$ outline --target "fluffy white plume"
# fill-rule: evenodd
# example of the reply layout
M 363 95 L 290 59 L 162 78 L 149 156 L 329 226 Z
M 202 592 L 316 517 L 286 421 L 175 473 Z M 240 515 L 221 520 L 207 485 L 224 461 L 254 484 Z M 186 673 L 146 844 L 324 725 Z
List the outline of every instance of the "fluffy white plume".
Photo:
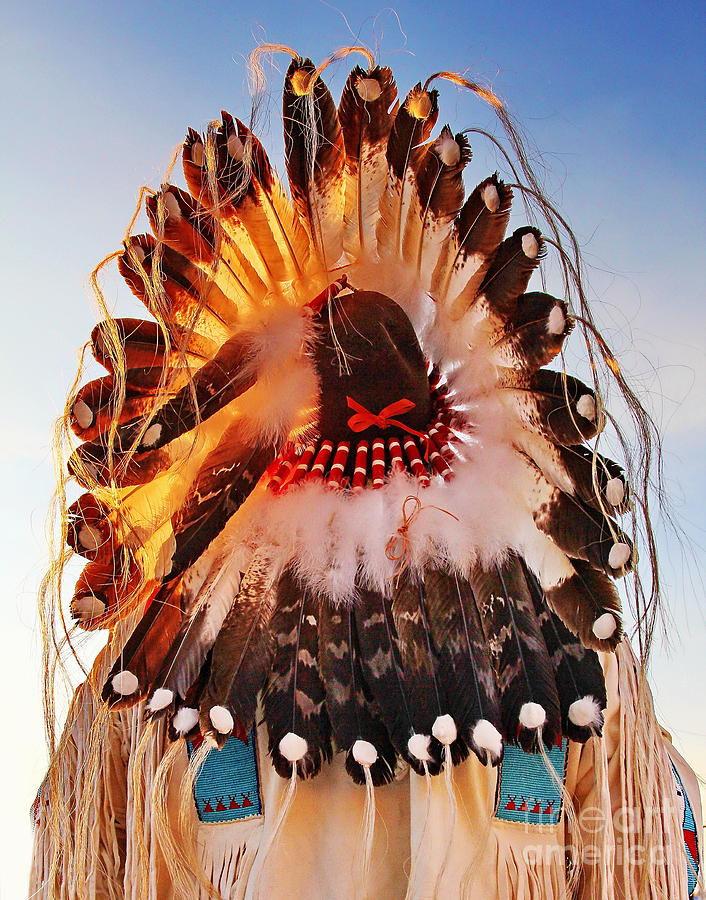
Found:
M 614 543 L 609 553 L 608 562 L 610 567 L 617 570 L 622 568 L 629 560 L 631 556 L 631 549 L 629 545 L 622 542 Z
M 77 424 L 83 429 L 90 427 L 93 422 L 93 413 L 90 407 L 82 400 L 77 400 L 73 405 L 73 414 Z
M 597 726 L 601 723 L 602 714 L 601 707 L 594 697 L 587 695 L 575 701 L 569 706 L 568 715 L 571 722 L 579 727 Z
M 598 639 L 605 640 L 611 638 L 617 627 L 617 622 L 615 618 L 612 614 L 607 612 L 601 615 L 593 624 L 592 629 L 594 634 Z
M 135 674 L 127 670 L 123 670 L 112 677 L 112 686 L 115 693 L 123 696 L 127 696 L 136 692 L 139 686 L 139 682 Z
M 212 725 L 220 734 L 229 734 L 232 730 L 234 726 L 233 716 L 228 709 L 222 706 L 215 706 L 210 709 L 209 716 Z
M 378 760 L 378 753 L 373 744 L 367 741 L 358 739 L 354 742 L 352 749 L 352 755 L 356 762 L 363 766 L 368 767 L 372 766 Z
M 177 712 L 172 719 L 172 725 L 177 734 L 187 734 L 198 724 L 199 718 L 199 714 L 197 709 L 189 707 L 181 707 Z
M 519 719 L 521 725 L 526 728 L 531 729 L 537 729 L 543 726 L 546 721 L 546 712 L 541 705 L 533 702 L 528 702 L 523 704 L 520 710 Z
M 484 719 L 480 719 L 473 728 L 472 737 L 473 742 L 478 748 L 489 752 L 494 760 L 499 759 L 502 754 L 502 735 L 492 723 Z
M 421 761 L 430 761 L 432 758 L 429 752 L 430 736 L 419 733 L 415 733 L 408 739 L 408 749 L 411 756 Z
M 453 743 L 457 738 L 458 733 L 456 724 L 453 718 L 448 713 L 437 717 L 432 726 L 432 734 L 442 745 L 447 746 Z
M 293 763 L 303 758 L 306 754 L 308 750 L 308 745 L 306 740 L 293 732 L 289 732 L 279 741 L 279 750 L 284 758 Z
M 147 706 L 151 712 L 156 712 L 166 708 L 171 704 L 174 698 L 174 694 L 171 690 L 163 688 L 157 688 L 152 695 Z
M 613 506 L 619 506 L 622 504 L 625 497 L 625 485 L 622 479 L 618 477 L 614 477 L 607 482 L 606 487 L 606 500 Z

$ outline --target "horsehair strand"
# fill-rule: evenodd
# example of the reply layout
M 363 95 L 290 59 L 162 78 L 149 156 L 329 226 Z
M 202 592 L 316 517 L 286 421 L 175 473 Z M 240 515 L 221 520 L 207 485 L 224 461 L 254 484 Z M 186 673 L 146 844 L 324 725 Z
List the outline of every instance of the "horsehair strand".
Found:
M 253 99 L 261 96 L 267 88 L 267 80 L 260 59 L 264 54 L 284 53 L 290 55 L 295 61 L 302 58 L 299 53 L 287 45 L 276 43 L 259 44 L 251 53 L 248 60 L 249 82 Z M 306 93 L 310 94 L 317 79 L 329 65 L 346 57 L 352 53 L 360 53 L 366 57 L 371 70 L 375 64 L 375 57 L 367 47 L 360 45 L 349 45 L 336 50 L 320 63 L 311 74 L 306 85 Z
M 171 744 L 156 769 L 151 796 L 155 834 L 162 849 L 163 857 L 178 893 L 185 898 L 193 896 L 195 880 L 212 900 L 225 900 L 206 872 L 196 850 L 197 845 L 193 793 L 196 780 L 211 749 L 204 741 L 193 753 L 181 777 L 177 782 L 176 801 L 177 810 L 176 817 L 168 804 L 170 785 L 174 784 L 173 772 L 180 755 L 185 754 L 185 745 L 182 739 Z

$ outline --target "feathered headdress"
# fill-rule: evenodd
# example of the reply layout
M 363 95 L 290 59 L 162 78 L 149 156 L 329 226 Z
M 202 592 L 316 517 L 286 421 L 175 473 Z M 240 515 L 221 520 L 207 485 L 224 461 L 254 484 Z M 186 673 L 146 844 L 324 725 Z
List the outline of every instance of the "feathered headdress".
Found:
M 137 625 L 117 655 L 102 696 L 113 707 L 145 699 L 151 716 L 168 716 L 174 740 L 199 732 L 214 745 L 251 728 L 261 707 L 268 730 L 272 762 L 281 775 L 314 776 L 336 750 L 347 752 L 347 769 L 355 780 L 388 781 L 400 756 L 417 771 L 437 772 L 472 753 L 496 763 L 507 740 L 533 751 L 567 737 L 581 741 L 600 730 L 606 690 L 595 650 L 612 650 L 622 635 L 615 579 L 631 566 L 633 548 L 614 518 L 629 505 L 623 470 L 585 444 L 602 429 L 604 414 L 594 390 L 551 367 L 574 323 L 565 301 L 526 288 L 546 249 L 537 227 L 522 227 L 506 235 L 513 189 L 491 174 L 464 197 L 463 173 L 472 156 L 467 137 L 445 126 L 435 134 L 439 97 L 428 79 L 399 100 L 391 69 L 374 65 L 352 70 L 337 107 L 313 62 L 295 55 L 285 77 L 283 115 L 289 193 L 282 187 L 259 140 L 244 123 L 224 112 L 204 136 L 189 130 L 182 152 L 188 192 L 168 183 L 146 201 L 153 234 L 128 238 L 118 263 L 121 273 L 152 318 L 106 320 L 94 328 L 90 349 L 109 374 L 83 386 L 71 401 L 72 427 L 81 441 L 69 468 L 86 491 L 70 509 L 69 544 L 89 561 L 77 585 L 71 612 L 85 629 L 113 628 L 131 616 Z M 494 95 L 465 82 L 500 109 Z

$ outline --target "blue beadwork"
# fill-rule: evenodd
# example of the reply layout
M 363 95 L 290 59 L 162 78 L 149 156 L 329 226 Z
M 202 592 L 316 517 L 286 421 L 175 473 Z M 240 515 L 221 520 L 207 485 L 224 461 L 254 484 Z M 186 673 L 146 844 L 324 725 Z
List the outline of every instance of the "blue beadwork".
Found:
M 675 777 L 677 793 L 682 797 L 685 809 L 682 827 L 684 834 L 684 844 L 687 861 L 688 896 L 692 898 L 697 886 L 697 877 L 699 869 L 698 846 L 698 841 L 696 825 L 692 807 L 687 793 L 684 788 L 682 780 L 673 762 L 672 769 Z M 687 840 L 688 834 L 691 844 L 696 850 L 695 855 Z
M 498 782 L 498 792 L 496 817 L 502 820 L 530 824 L 558 824 L 562 810 L 561 790 L 547 770 L 544 757 L 540 754 L 525 753 L 519 746 L 505 745 Z M 546 753 L 560 782 L 564 781 L 568 741 L 563 739 L 561 746 L 555 746 Z
M 202 822 L 219 823 L 260 816 L 262 809 L 257 761 L 256 738 L 253 730 L 249 735 L 247 743 L 235 737 L 230 737 L 221 750 L 213 749 L 208 754 L 194 784 L 194 797 L 199 818 Z M 193 743 L 187 742 L 189 756 L 194 752 Z

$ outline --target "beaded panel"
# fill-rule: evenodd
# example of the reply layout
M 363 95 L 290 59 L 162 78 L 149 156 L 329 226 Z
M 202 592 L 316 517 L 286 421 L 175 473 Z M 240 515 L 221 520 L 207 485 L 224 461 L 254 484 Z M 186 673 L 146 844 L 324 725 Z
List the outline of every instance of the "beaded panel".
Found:
M 559 786 L 548 770 L 544 757 L 540 754 L 527 753 L 517 746 L 508 744 L 505 748 L 498 778 L 496 818 L 525 824 L 550 825 L 560 822 L 562 810 L 562 798 Z M 568 741 L 563 739 L 561 745 L 554 746 L 546 753 L 559 783 L 564 782 Z
M 245 741 L 238 737 L 230 737 L 221 750 L 212 749 L 207 756 L 194 785 L 194 797 L 199 818 L 202 822 L 213 823 L 228 822 L 262 815 L 262 806 L 259 775 L 258 770 L 256 737 L 253 729 Z M 198 742 L 187 742 L 190 757 L 196 748 Z

